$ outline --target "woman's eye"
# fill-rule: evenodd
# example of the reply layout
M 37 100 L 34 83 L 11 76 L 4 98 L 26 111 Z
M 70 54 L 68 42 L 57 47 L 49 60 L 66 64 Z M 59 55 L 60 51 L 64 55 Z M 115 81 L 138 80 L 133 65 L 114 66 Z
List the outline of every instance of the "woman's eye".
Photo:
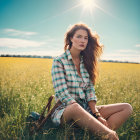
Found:
M 81 38 L 81 36 L 77 36 L 77 38 Z
M 77 38 L 82 38 L 82 36 L 77 36 Z M 86 38 L 83 39 L 88 40 L 87 36 Z

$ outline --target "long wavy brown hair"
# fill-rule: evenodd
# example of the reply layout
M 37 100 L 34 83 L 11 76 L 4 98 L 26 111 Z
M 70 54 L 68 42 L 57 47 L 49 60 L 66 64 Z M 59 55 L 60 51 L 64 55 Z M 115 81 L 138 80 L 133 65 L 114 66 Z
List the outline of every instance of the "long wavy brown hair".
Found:
M 77 30 L 81 29 L 87 31 L 88 35 L 88 42 L 87 46 L 85 50 L 81 51 L 81 56 L 82 54 L 83 58 L 84 65 L 88 72 L 91 80 L 95 86 L 96 79 L 98 75 L 98 61 L 103 51 L 103 44 L 102 46 L 99 42 L 99 36 L 97 34 L 93 34 L 91 30 L 86 24 L 82 23 L 77 23 L 79 24 L 75 24 L 69 28 L 70 29 L 66 32 L 65 36 L 64 45 L 65 43 L 64 48 L 65 52 L 68 48 L 70 50 L 72 46 L 72 42 L 71 42 L 70 38 L 72 38 Z

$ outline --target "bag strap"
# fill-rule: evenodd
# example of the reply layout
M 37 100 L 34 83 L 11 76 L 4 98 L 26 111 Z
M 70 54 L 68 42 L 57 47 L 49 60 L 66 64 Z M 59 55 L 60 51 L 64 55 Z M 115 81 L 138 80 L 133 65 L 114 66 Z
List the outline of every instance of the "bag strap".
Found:
M 40 127 L 44 127 L 43 126 L 47 121 L 47 120 L 55 110 L 58 106 L 62 104 L 60 100 L 56 102 L 56 104 L 52 107 L 54 108 L 50 109 L 52 101 L 54 97 L 54 95 L 53 95 L 49 97 L 48 102 L 46 106 L 40 116 L 38 120 L 34 122 L 34 126 L 32 127 L 31 127 L 30 131 L 30 135 L 33 135 L 35 131 L 37 132 L 42 128 Z M 48 109 L 47 115 L 44 117 L 44 112 L 45 114 L 46 109 Z
M 53 107 L 47 114 L 45 118 L 37 125 L 36 131 L 39 131 L 44 124 L 45 124 L 47 120 L 55 110 L 58 106 L 62 104 L 60 100 L 58 101 L 57 102 Z
M 50 111 L 51 104 L 54 97 L 54 95 L 51 95 L 48 100 L 48 102 L 46 106 L 40 116 L 38 122 L 39 120 L 39 124 L 44 118 L 44 114 L 47 108 L 48 112 Z

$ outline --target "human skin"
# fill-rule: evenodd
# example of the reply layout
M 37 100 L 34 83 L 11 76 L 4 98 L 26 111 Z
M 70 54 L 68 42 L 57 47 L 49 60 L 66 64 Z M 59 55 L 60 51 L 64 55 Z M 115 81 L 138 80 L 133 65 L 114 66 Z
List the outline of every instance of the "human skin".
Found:
M 73 45 L 71 49 L 71 51 L 74 50 L 78 53 L 77 54 L 76 56 L 79 56 L 79 53 L 85 49 L 87 45 L 88 41 L 88 35 L 86 31 L 81 29 L 79 30 L 77 30 L 74 35 L 71 39 L 72 45 Z
M 93 101 L 89 101 L 88 104 L 90 108 L 93 113 L 98 112 L 100 112 L 101 115 L 102 116 L 97 119 L 95 118 L 85 110 L 77 103 L 76 102 L 67 106 L 65 109 L 61 119 L 61 124 L 62 124 L 71 120 L 74 120 L 77 124 L 83 128 L 85 127 L 89 129 L 91 132 L 96 133 L 99 135 L 107 135 L 107 139 L 119 140 L 118 139 L 118 137 L 115 131 L 113 130 L 115 130 L 121 126 L 128 118 L 131 114 L 132 112 L 132 108 L 130 104 L 126 103 L 113 104 L 109 105 L 100 106 L 96 106 L 96 101 L 92 100 Z M 87 46 L 88 42 L 88 32 L 87 34 L 86 30 L 80 29 L 78 30 L 77 30 L 71 39 L 72 45 L 70 52 L 72 56 L 73 63 L 74 63 L 77 70 L 79 76 L 81 76 L 80 69 L 80 52 L 84 50 Z

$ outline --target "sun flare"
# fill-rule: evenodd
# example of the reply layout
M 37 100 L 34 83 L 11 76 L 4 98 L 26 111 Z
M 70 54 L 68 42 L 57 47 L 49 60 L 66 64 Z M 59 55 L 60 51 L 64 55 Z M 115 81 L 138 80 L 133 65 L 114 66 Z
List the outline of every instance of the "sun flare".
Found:
M 88 9 L 88 10 L 92 11 L 92 10 L 95 6 L 95 1 L 93 0 L 82 0 L 82 4 L 84 8 L 84 9 Z

